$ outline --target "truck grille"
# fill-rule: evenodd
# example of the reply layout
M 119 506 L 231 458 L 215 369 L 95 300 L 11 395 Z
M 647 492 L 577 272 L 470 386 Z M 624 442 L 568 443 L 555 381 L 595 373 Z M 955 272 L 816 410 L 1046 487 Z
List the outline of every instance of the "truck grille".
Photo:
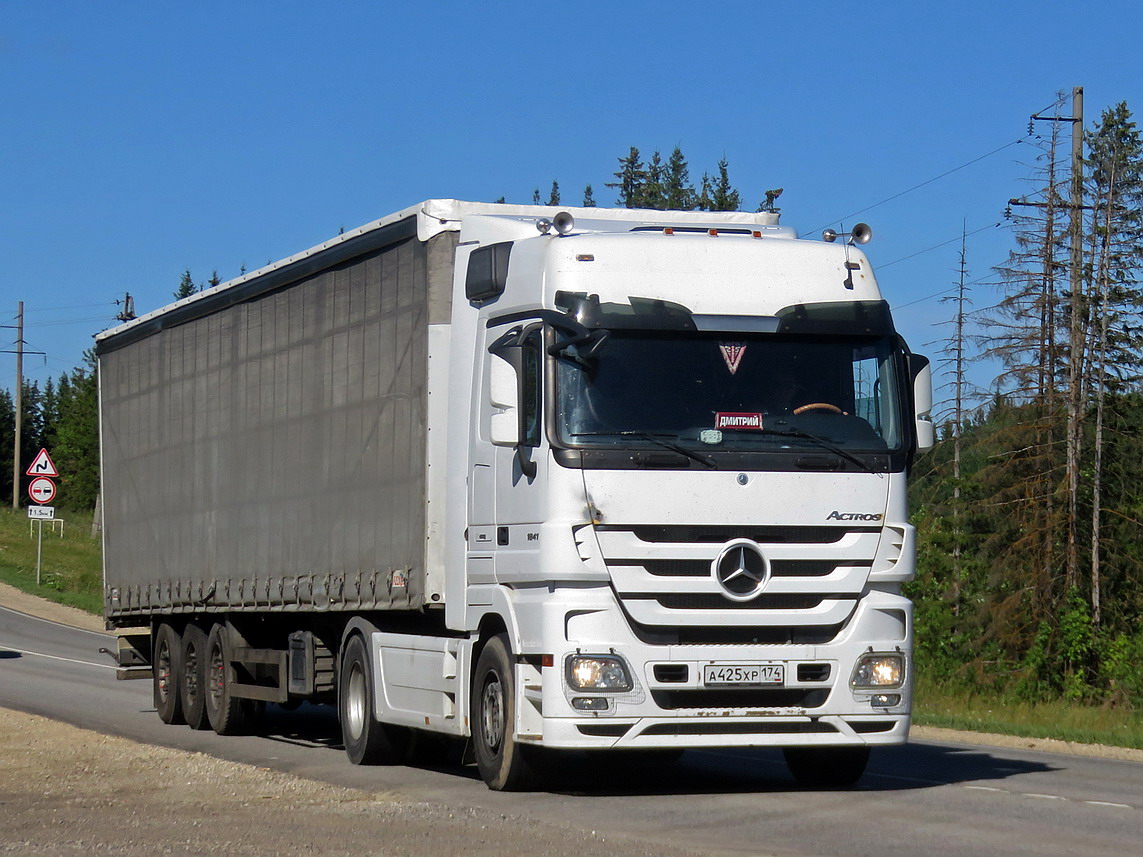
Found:
M 611 524 L 596 526 L 597 542 L 617 596 L 634 628 L 645 640 L 664 635 L 677 642 L 743 644 L 823 643 L 833 639 L 852 614 L 868 580 L 881 536 L 880 528 L 704 525 L 672 526 Z M 770 575 L 754 598 L 729 598 L 711 569 L 727 544 L 738 540 L 753 541 L 769 562 Z

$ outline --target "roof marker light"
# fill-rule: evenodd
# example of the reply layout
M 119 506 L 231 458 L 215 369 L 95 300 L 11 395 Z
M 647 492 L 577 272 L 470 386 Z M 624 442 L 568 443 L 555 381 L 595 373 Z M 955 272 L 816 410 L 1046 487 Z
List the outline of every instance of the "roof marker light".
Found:
M 666 235 L 673 235 L 674 233 L 674 229 L 670 227 L 665 227 L 662 232 Z
M 755 238 L 761 238 L 762 234 L 760 230 L 756 230 L 752 232 L 752 236 Z
M 719 233 L 717 229 L 712 228 L 707 231 L 710 236 L 717 237 Z

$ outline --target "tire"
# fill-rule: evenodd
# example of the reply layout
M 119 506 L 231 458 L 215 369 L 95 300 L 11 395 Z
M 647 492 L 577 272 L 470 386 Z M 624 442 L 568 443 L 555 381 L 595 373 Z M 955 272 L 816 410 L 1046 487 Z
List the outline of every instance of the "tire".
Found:
M 518 791 L 533 787 L 537 779 L 533 762 L 536 748 L 521 746 L 514 738 L 515 704 L 514 668 L 507 636 L 502 634 L 490 639 L 481 651 L 473 677 L 470 718 L 474 754 L 479 772 L 490 789 L 501 791 Z
M 156 711 L 163 722 L 171 725 L 185 723 L 180 697 L 181 649 L 180 635 L 168 623 L 162 623 L 159 627 L 155 637 L 153 657 L 153 695 Z
M 409 740 L 407 730 L 382 723 L 377 719 L 374 704 L 375 695 L 373 677 L 364 639 L 356 634 L 349 639 L 343 651 L 338 678 L 338 711 L 344 747 L 349 760 L 356 765 L 400 764 L 406 760 Z
M 210 725 L 205 706 L 205 696 L 207 692 L 207 633 L 197 625 L 188 623 L 182 636 L 180 683 L 180 697 L 185 721 L 192 729 L 199 730 L 209 729 Z
M 247 726 L 248 701 L 232 696 L 233 671 L 230 665 L 230 643 L 225 624 L 217 623 L 212 626 L 207 638 L 204 671 L 206 681 L 203 696 L 208 722 L 218 735 L 240 734 Z
M 870 748 L 863 747 L 800 747 L 784 748 L 785 760 L 790 771 L 799 784 L 808 788 L 821 789 L 847 788 L 856 784 L 865 771 L 870 755 Z

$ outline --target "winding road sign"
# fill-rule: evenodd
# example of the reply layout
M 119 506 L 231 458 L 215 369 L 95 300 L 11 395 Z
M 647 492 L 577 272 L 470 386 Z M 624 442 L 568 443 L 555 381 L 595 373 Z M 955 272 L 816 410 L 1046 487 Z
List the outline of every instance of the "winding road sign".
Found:
M 34 477 L 58 477 L 59 474 L 46 448 L 42 448 L 33 460 L 31 464 L 26 471 L 26 475 Z

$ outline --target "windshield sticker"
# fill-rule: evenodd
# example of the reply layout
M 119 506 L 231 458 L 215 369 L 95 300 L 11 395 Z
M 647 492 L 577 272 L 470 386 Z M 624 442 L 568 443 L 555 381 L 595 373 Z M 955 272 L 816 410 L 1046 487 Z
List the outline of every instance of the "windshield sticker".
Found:
M 745 351 L 746 346 L 746 342 L 727 342 L 720 343 L 719 347 L 725 362 L 731 374 L 735 374 L 740 364 Z
M 716 429 L 757 430 L 763 429 L 761 413 L 725 412 L 716 412 Z

